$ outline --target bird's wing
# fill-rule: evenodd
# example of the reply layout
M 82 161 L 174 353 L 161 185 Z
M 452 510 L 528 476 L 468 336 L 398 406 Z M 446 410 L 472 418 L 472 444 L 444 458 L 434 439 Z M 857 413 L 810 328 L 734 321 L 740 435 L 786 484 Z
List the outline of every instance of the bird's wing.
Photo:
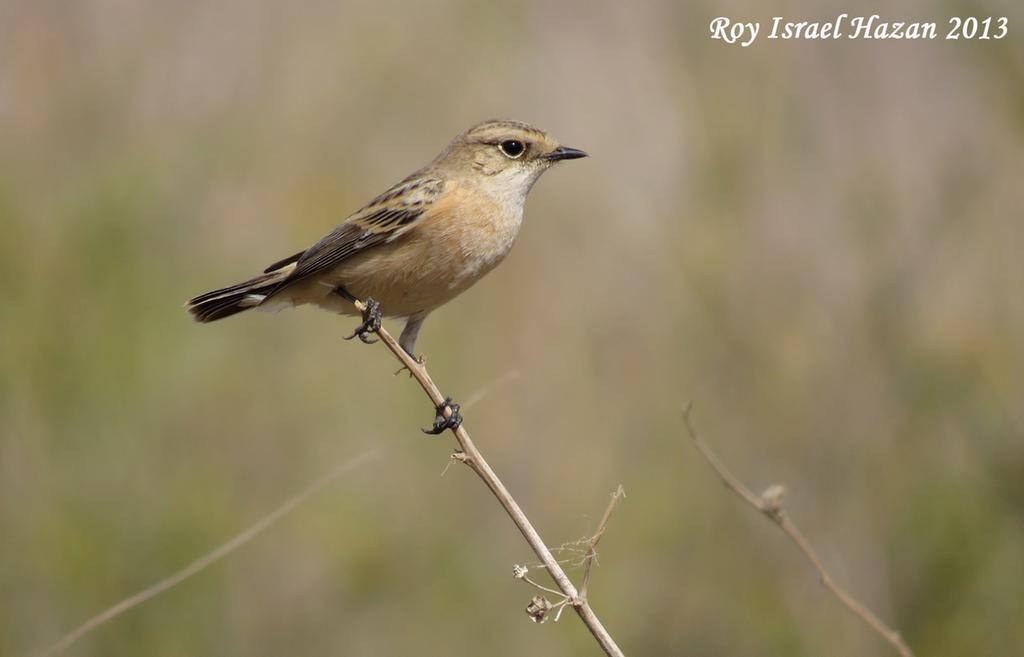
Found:
M 386 191 L 349 217 L 337 227 L 307 250 L 271 265 L 271 270 L 295 263 L 295 268 L 281 284 L 280 288 L 317 273 L 329 270 L 348 257 L 380 244 L 393 240 L 412 228 L 440 195 L 444 186 L 444 181 L 433 176 L 414 174 Z
M 304 250 L 296 253 L 286 258 L 280 260 L 266 267 L 263 273 L 270 273 L 283 268 L 296 262 L 305 252 Z

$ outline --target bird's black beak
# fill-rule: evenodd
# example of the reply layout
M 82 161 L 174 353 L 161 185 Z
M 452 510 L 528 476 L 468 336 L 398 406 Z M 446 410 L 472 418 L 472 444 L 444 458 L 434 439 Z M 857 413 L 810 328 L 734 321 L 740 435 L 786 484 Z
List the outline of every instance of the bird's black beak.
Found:
M 552 161 L 556 161 L 583 158 L 588 156 L 588 154 L 581 150 L 564 146 L 560 146 L 543 156 L 546 159 Z

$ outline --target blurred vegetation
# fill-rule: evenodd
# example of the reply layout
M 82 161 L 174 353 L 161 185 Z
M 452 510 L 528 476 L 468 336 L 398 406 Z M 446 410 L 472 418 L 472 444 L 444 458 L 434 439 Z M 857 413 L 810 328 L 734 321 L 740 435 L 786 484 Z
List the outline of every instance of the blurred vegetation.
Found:
M 531 196 L 519 244 L 502 267 L 427 323 L 419 343 L 441 388 L 463 400 L 513 368 L 521 374 L 471 410 L 466 425 L 551 544 L 585 536 L 620 481 L 629 493 L 605 537 L 591 592 L 595 607 L 628 655 L 889 655 L 892 651 L 829 597 L 781 534 L 727 494 L 683 436 L 680 412 L 692 400 L 700 432 L 753 488 L 785 481 L 791 510 L 837 577 L 929 657 L 1015 654 L 1024 642 L 1024 343 L 1024 221 L 1024 52 L 1018 3 L 907 1 L 876 8 L 896 20 L 944 20 L 947 15 L 1010 15 L 1010 36 L 1002 42 L 766 42 L 742 50 L 706 38 L 712 16 L 768 21 L 761 3 L 592 3 L 360 2 L 0 0 L 0 320 L 0 655 L 32 655 L 92 614 L 158 579 L 235 533 L 327 469 L 372 445 L 384 445 L 387 458 L 345 478 L 225 562 L 120 618 L 72 648 L 73 655 L 450 655 L 593 654 L 591 639 L 575 619 L 534 627 L 521 611 L 531 594 L 509 575 L 529 551 L 480 484 L 464 470 L 442 474 L 451 444 L 420 435 L 432 411 L 383 350 L 340 341 L 353 324 L 310 309 L 195 326 L 180 305 L 194 294 L 247 276 L 316 239 L 362 202 L 431 158 L 458 130 L 487 117 L 532 121 L 594 156 L 546 175 Z M 789 2 L 773 11 L 812 20 L 852 9 L 839 3 Z

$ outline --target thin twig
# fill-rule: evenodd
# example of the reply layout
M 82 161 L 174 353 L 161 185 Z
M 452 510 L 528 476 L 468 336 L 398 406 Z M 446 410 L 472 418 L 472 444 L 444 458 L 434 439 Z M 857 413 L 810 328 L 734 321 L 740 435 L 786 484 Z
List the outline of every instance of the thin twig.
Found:
M 460 426 L 453 431 L 460 449 L 454 456 L 473 470 L 489 489 L 503 507 L 557 585 L 605 653 L 612 657 L 624 657 L 622 652 L 593 611 L 588 601 L 582 597 L 541 538 L 525 514 L 475 446 L 464 426 Z M 406 353 L 385 328 L 379 328 L 377 335 L 394 356 L 405 366 L 420 385 L 435 407 L 439 407 L 445 402 L 445 398 L 430 377 L 424 365 Z M 355 301 L 356 307 L 362 311 L 366 306 L 360 301 Z M 450 409 L 445 408 L 445 417 L 451 417 Z
M 217 547 L 179 571 L 106 609 L 88 620 L 54 644 L 45 654 L 50 655 L 59 654 L 87 634 L 118 616 L 189 578 L 231 553 L 267 529 L 285 515 L 293 511 L 307 499 L 344 473 L 380 456 L 381 450 L 376 448 L 346 461 L 312 482 L 248 528 L 225 543 Z M 519 377 L 518 370 L 510 370 L 476 392 L 463 406 L 467 409 L 480 402 L 494 389 Z
M 620 484 L 616 490 L 612 493 L 611 498 L 595 533 L 590 540 L 589 547 L 584 558 L 585 564 L 583 578 L 580 589 L 580 596 L 586 598 L 590 579 L 592 566 L 597 557 L 596 548 L 603 535 L 612 512 L 620 500 L 625 497 L 624 487 Z
M 379 448 L 374 448 L 345 461 L 314 481 L 266 515 L 226 542 L 215 548 L 178 571 L 141 591 L 121 601 L 91 618 L 52 645 L 45 655 L 58 655 L 81 638 L 109 621 L 200 572 L 238 549 L 293 511 L 309 497 L 334 481 L 342 475 L 379 457 L 383 451 Z
M 513 368 L 489 383 L 486 384 L 465 400 L 462 403 L 462 410 L 467 410 L 477 404 L 481 401 L 497 388 L 506 384 L 517 380 L 520 376 L 520 372 Z
M 540 584 L 525 574 L 521 578 L 521 579 L 539 590 L 558 596 L 564 600 L 568 600 L 562 592 Z
M 572 563 L 577 566 L 583 566 L 585 570 L 579 593 L 581 599 L 586 600 L 592 565 L 597 559 L 596 547 L 605 532 L 610 515 L 619 501 L 626 496 L 621 483 L 614 492 L 594 534 L 588 538 L 580 539 L 572 544 L 577 545 L 587 544 L 587 549 L 567 548 L 568 544 L 564 544 L 553 550 L 570 549 L 574 551 L 583 552 L 584 556 L 576 564 L 571 560 L 558 561 L 558 563 Z M 560 600 L 552 606 L 544 597 L 535 597 L 527 608 L 527 612 L 535 622 L 544 622 L 553 610 L 557 610 L 553 620 L 557 623 L 565 607 L 573 601 L 562 592 L 542 585 L 530 578 L 528 566 L 515 564 L 513 568 L 513 576 L 541 591 L 555 595 Z
M 913 657 L 913 653 L 899 633 L 879 619 L 874 613 L 835 582 L 808 541 L 786 514 L 783 505 L 784 488 L 780 485 L 769 486 L 762 495 L 755 494 L 734 476 L 699 436 L 693 426 L 691 417 L 692 405 L 688 405 L 683 414 L 687 432 L 701 454 L 709 463 L 727 487 L 777 525 L 797 546 L 817 572 L 821 582 L 839 601 L 894 647 L 904 657 Z

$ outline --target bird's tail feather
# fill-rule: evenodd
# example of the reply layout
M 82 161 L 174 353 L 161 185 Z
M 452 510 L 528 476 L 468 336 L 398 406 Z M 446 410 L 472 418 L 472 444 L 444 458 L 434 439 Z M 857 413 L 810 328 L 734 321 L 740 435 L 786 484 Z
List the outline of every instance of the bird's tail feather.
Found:
M 260 305 L 277 289 L 289 272 L 283 270 L 278 270 L 260 275 L 243 282 L 208 292 L 190 299 L 185 306 L 196 321 L 206 323 L 227 317 Z

